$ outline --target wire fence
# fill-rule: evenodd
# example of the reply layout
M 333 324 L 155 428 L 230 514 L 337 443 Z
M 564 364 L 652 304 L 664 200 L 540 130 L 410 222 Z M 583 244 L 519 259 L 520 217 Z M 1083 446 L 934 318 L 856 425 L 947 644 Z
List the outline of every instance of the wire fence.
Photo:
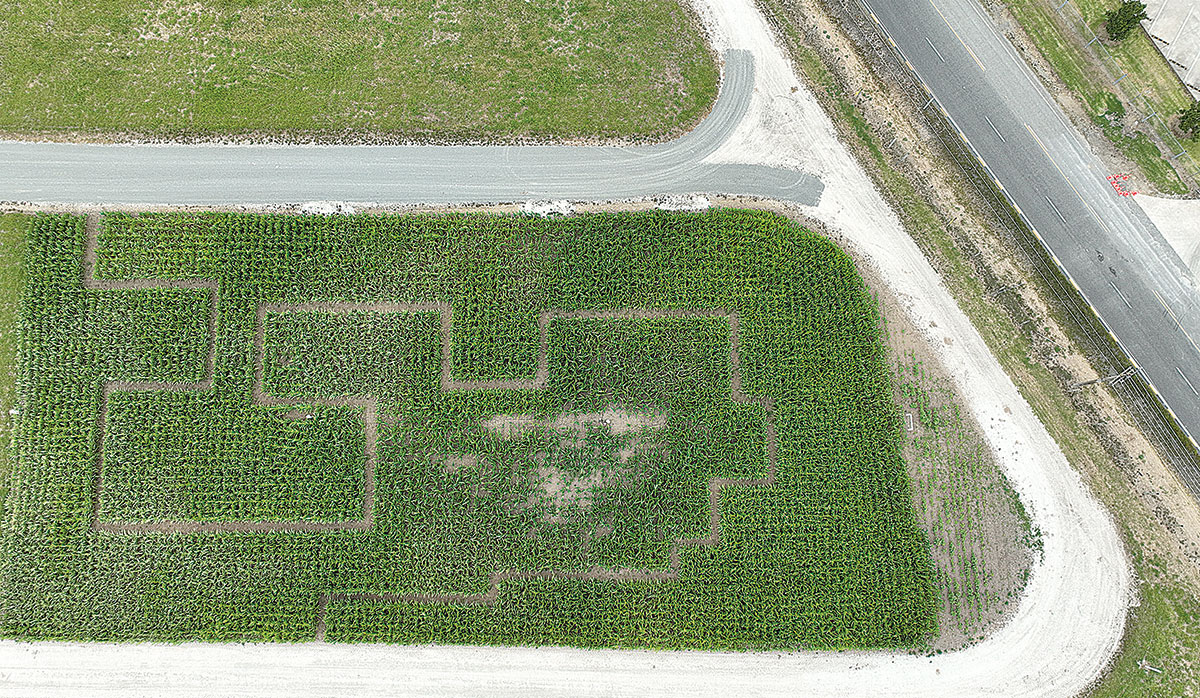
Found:
M 1136 76 L 1126 71 L 1097 34 L 1072 0 L 1062 0 L 1054 8 L 1065 25 L 1071 28 L 1093 54 L 1104 69 L 1112 88 L 1123 96 L 1127 111 L 1134 112 L 1135 129 L 1149 122 L 1153 125 L 1155 133 L 1170 152 L 1165 156 L 1173 162 L 1183 159 L 1193 175 L 1200 174 L 1200 165 L 1174 133 L 1168 120 L 1173 114 L 1159 114 L 1145 94 L 1145 87 L 1141 85 Z M 1190 95 L 1185 86 L 1185 93 Z
M 1200 499 L 1200 455 L 1186 431 L 1170 414 L 1142 371 L 1132 370 L 1135 365 L 1107 326 L 1071 280 L 1068 271 L 1060 266 L 1053 254 L 1020 213 L 1007 192 L 996 185 L 996 179 L 979 156 L 959 135 L 960 131 L 949 114 L 912 68 L 864 0 L 843 0 L 843 6 L 857 16 L 859 25 L 867 30 L 874 27 L 883 39 L 879 54 L 892 68 L 902 90 L 997 221 L 1006 238 L 1054 299 L 1067 325 L 1066 329 L 1098 374 L 1106 380 L 1113 393 L 1162 458 L 1167 461 L 1195 498 Z

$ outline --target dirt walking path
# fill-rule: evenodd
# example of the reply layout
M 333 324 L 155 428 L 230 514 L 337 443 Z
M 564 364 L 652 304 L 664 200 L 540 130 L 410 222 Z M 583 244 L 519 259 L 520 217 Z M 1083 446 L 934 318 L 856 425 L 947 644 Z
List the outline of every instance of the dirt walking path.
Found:
M 215 369 L 218 285 L 214 280 L 177 281 L 162 279 L 96 280 L 99 214 L 88 214 L 82 276 L 84 289 L 111 290 L 171 288 L 206 289 L 210 292 L 209 347 L 201 382 L 140 382 L 113 380 L 103 382 L 96 426 L 92 529 L 119 534 L 151 534 L 249 533 L 287 531 L 366 530 L 374 526 L 375 478 L 378 447 L 378 402 L 373 395 L 346 395 L 331 397 L 277 397 L 264 390 L 266 318 L 268 314 L 299 313 L 439 313 L 442 352 L 440 380 L 442 391 L 509 390 L 543 390 L 549 378 L 548 331 L 554 319 L 638 319 L 721 317 L 729 323 L 730 396 L 735 402 L 759 404 L 764 410 L 766 473 L 762 478 L 711 478 L 707 485 L 709 497 L 709 533 L 703 538 L 675 538 L 669 552 L 669 566 L 665 569 L 614 569 L 595 567 L 584 571 L 559 569 L 503 570 L 492 573 L 489 590 L 479 594 L 411 594 L 325 593 L 320 598 L 315 629 L 316 640 L 324 641 L 327 607 L 333 601 L 442 603 L 494 605 L 504 582 L 521 579 L 567 579 L 645 581 L 675 580 L 679 577 L 681 547 L 715 545 L 720 542 L 722 490 L 732 487 L 769 487 L 775 483 L 777 448 L 773 400 L 749 396 L 742 391 L 739 343 L 739 317 L 736 312 L 721 310 L 668 310 L 631 308 L 611 310 L 545 311 L 538 316 L 539 350 L 533 378 L 480 381 L 455 379 L 451 348 L 453 317 L 451 305 L 439 303 L 384 303 L 321 301 L 299 304 L 264 303 L 257 306 L 253 346 L 255 358 L 251 400 L 253 405 L 298 407 L 306 405 L 359 408 L 365 432 L 365 456 L 362 518 L 336 522 L 298 521 L 210 521 L 176 520 L 145 522 L 114 522 L 102 520 L 103 457 L 108 397 L 114 392 L 198 392 L 212 390 Z

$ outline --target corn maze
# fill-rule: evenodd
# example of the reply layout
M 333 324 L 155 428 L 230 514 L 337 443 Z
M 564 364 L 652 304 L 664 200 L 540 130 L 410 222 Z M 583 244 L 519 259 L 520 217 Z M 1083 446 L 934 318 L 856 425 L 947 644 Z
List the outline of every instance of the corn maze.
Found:
M 554 220 L 485 215 L 303 217 L 220 213 L 38 217 L 31 233 L 21 320 L 19 393 L 0 600 L 0 628 L 9 637 L 105 640 L 301 641 L 508 644 L 717 649 L 769 649 L 923 646 L 937 627 L 932 561 L 912 509 L 877 309 L 849 258 L 829 242 L 773 214 L 720 209 L 704 213 L 594 214 Z

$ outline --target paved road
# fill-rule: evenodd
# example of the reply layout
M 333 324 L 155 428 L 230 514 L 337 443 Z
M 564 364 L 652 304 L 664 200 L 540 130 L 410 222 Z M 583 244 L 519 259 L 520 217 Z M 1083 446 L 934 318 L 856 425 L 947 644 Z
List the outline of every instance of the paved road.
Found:
M 1088 299 L 1195 438 L 1200 435 L 1200 297 L 1182 261 L 1132 199 L 1117 195 L 1107 180 L 1104 167 L 975 0 L 877 0 L 870 4 L 876 16 L 948 113 L 1081 288 Z
M 706 191 L 757 195 L 815 205 L 823 188 L 820 180 L 806 174 L 756 166 L 707 164 L 701 161 L 721 144 L 744 116 L 754 85 L 753 55 L 736 49 L 725 53 L 724 84 L 712 112 L 698 127 L 679 139 L 660 145 L 640 147 L 354 146 L 115 146 L 42 143 L 0 142 L 0 201 L 153 204 L 250 204 L 328 200 L 394 203 L 494 203 L 537 198 L 604 199 Z

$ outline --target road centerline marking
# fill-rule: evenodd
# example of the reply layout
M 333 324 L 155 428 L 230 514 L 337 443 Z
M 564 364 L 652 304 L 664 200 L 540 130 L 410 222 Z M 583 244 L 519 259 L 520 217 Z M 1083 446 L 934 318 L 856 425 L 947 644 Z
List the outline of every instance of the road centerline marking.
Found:
M 1200 394 L 1191 382 L 1183 372 L 1177 367 L 1174 368 L 1180 376 L 1185 382 L 1194 394 L 1200 395 Z
M 1048 159 L 1054 166 L 1062 177 L 1071 188 L 1095 220 L 1107 231 L 1111 232 L 1108 227 L 1104 222 L 1097 214 L 1091 205 L 1086 201 L 1070 179 L 1050 153 L 1036 133 L 1028 123 L 1024 123 L 1025 127 L 1041 149 Z
M 1045 199 L 1059 219 L 1065 224 L 1067 223 L 1065 218 L 1054 203 L 1049 196 L 1044 195 Z
M 1151 289 L 1156 298 L 1164 309 L 1187 339 L 1197 353 L 1200 353 L 1200 347 L 1183 326 L 1176 315 L 1161 296 L 1155 289 Z
M 984 117 L 987 122 L 992 129 L 1000 139 L 1003 143 L 1007 143 L 1005 138 L 988 116 L 985 115 Z
M 1122 301 L 1127 307 L 1127 308 L 1132 309 L 1132 306 L 1126 297 L 1116 285 L 1112 280 L 1107 281 L 1117 294 Z
M 947 26 L 959 41 L 960 43 L 981 69 L 981 71 L 987 71 L 984 65 L 974 52 L 966 43 L 950 23 L 946 17 L 934 2 L 930 0 L 930 3 L 934 8 Z

